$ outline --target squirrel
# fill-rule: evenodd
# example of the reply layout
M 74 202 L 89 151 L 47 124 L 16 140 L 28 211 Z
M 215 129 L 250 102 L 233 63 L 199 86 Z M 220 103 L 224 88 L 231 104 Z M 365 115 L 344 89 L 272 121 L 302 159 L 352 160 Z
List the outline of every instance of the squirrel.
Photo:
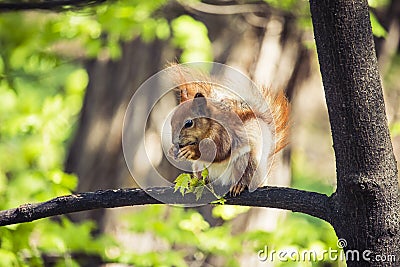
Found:
M 215 181 L 224 186 L 229 186 L 230 195 L 237 196 L 247 188 L 252 192 L 260 186 L 268 174 L 273 155 L 282 149 L 287 144 L 288 128 L 289 104 L 283 92 L 275 94 L 263 87 L 256 92 L 253 88 L 243 88 L 239 98 L 227 90 L 207 81 L 185 83 L 183 77 L 178 88 L 180 95 L 180 104 L 174 112 L 171 119 L 172 135 L 172 145 L 170 153 L 176 160 L 191 161 L 194 174 L 200 177 L 201 170 L 207 165 L 209 182 Z

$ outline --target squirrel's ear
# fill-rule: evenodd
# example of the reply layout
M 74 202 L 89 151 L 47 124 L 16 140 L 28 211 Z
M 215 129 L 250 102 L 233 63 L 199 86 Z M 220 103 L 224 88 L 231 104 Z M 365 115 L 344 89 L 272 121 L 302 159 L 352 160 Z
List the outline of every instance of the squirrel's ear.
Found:
M 187 89 L 185 85 L 181 85 L 177 88 L 179 88 L 180 94 L 180 103 L 182 103 L 188 100 L 189 99 L 188 94 L 188 93 Z
M 195 98 L 203 97 L 204 99 L 204 95 L 201 93 L 196 93 L 194 97 Z
M 195 114 L 205 116 L 208 114 L 207 103 L 207 101 L 203 94 L 199 93 L 196 93 L 196 94 L 194 97 L 192 104 L 192 110 Z

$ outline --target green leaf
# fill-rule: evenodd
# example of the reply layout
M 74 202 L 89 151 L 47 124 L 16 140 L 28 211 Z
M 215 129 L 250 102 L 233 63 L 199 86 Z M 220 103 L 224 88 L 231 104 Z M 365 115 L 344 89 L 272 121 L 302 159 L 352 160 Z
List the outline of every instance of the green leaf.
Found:
M 273 7 L 282 10 L 291 11 L 295 8 L 296 4 L 298 4 L 299 1 L 295 0 L 263 0 Z
M 202 176 L 204 183 L 208 177 L 209 173 L 208 169 L 206 167 L 202 170 L 201 175 Z
M 368 2 L 369 6 L 375 8 L 379 8 L 385 6 L 387 6 L 390 2 L 390 0 L 368 0 Z
M 72 190 L 76 189 L 77 183 L 78 185 L 78 180 L 76 176 L 74 175 L 65 173 L 60 170 L 55 170 L 50 172 L 49 171 L 48 175 L 52 182 L 58 185 L 60 185 L 67 188 L 67 189 Z
M 0 265 L 3 266 L 18 266 L 17 254 L 15 254 L 12 252 L 4 249 L 0 249 Z
M 204 175 L 208 175 L 208 171 L 202 171 L 202 179 L 201 179 L 195 175 L 190 174 L 186 173 L 180 174 L 175 180 L 174 192 L 175 192 L 179 189 L 182 195 L 183 196 L 188 193 L 194 193 L 196 196 L 196 200 L 199 200 L 203 193 L 205 185 L 206 187 L 205 178 L 208 176 L 203 176 Z
M 400 121 L 398 122 L 396 122 L 392 124 L 390 128 L 390 132 L 393 137 L 395 137 L 399 135 L 400 135 Z
M 244 206 L 221 205 L 220 205 L 215 207 L 214 208 L 212 212 L 212 213 L 214 217 L 219 217 L 226 221 L 231 220 L 237 217 L 238 215 L 246 212 L 249 211 L 250 207 Z M 224 203 L 226 200 L 222 198 L 220 200 L 219 198 L 220 203 Z
M 198 21 L 191 17 L 187 15 L 183 15 L 171 21 L 171 26 L 173 34 L 173 39 L 172 41 L 174 45 L 183 50 L 181 57 L 181 62 L 200 61 L 208 61 L 212 60 L 212 48 L 210 40 L 208 36 L 208 29 L 202 22 Z
M 196 200 L 199 200 L 200 199 L 202 195 L 204 190 L 204 186 L 197 186 L 196 188 L 195 186 L 194 193 L 196 196 Z
M 69 74 L 66 80 L 65 88 L 68 92 L 73 93 L 83 93 L 84 89 L 88 86 L 89 79 L 88 75 L 85 69 L 79 68 Z
M 191 181 L 191 174 L 185 173 L 183 173 L 179 175 L 175 180 L 174 192 L 175 192 L 179 189 L 183 197 L 185 195 L 185 191 L 188 190 L 189 190 L 189 186 Z
M 200 181 L 200 179 L 196 176 L 193 175 L 193 177 L 192 175 L 189 183 L 190 188 L 191 187 L 195 187 L 199 185 Z
M 370 17 L 373 34 L 378 37 L 385 37 L 387 36 L 387 32 L 383 26 L 381 25 L 376 17 L 373 12 L 368 12 L 370 13 Z

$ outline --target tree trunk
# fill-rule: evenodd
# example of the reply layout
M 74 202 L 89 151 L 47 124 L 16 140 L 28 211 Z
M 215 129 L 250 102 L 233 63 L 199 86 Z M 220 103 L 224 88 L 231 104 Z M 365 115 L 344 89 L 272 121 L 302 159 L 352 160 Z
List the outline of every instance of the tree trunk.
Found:
M 87 61 L 85 65 L 90 79 L 81 113 L 80 123 L 69 152 L 66 164 L 66 171 L 76 173 L 80 178 L 78 188 L 78 192 L 90 191 L 123 187 L 136 185 L 129 173 L 123 156 L 121 142 L 122 128 L 124 115 L 129 102 L 136 89 L 149 77 L 162 68 L 165 61 L 161 60 L 164 44 L 157 40 L 149 44 L 143 42 L 138 38 L 122 45 L 123 56 L 117 62 L 110 59 L 95 59 Z M 96 210 L 74 215 L 73 218 L 94 220 L 99 223 L 99 228 L 103 230 L 104 222 L 104 210 Z
M 337 172 L 337 191 L 331 198 L 332 211 L 331 222 L 339 238 L 345 239 L 347 244 L 344 248 L 348 255 L 347 266 L 399 266 L 400 254 L 399 211 L 400 213 L 398 174 L 387 124 L 383 97 L 368 10 L 367 0 L 310 0 L 310 4 L 316 42 L 332 133 Z M 391 254 L 396 257 L 396 262 L 391 258 Z M 359 251 L 354 254 L 352 250 Z M 353 260 L 351 255 L 356 255 Z M 385 262 L 379 261 L 386 258 Z

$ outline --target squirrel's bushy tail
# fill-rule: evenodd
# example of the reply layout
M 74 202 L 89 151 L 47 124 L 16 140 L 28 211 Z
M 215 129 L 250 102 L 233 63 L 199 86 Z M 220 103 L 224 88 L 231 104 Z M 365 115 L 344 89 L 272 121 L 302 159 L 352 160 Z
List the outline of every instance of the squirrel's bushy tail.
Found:
M 289 116 L 290 112 L 289 103 L 283 91 L 280 91 L 276 93 L 273 93 L 269 90 L 264 89 L 263 91 L 264 99 L 269 103 L 270 111 L 271 116 L 273 120 L 274 128 L 272 129 L 275 137 L 275 148 L 274 153 L 276 153 L 282 149 L 288 144 L 289 126 Z
M 258 86 L 253 83 L 254 82 L 244 81 L 242 78 L 237 81 L 231 81 L 232 85 L 233 91 L 241 97 L 243 102 L 244 102 L 250 107 L 257 117 L 261 118 L 272 126 L 271 129 L 275 139 L 275 148 L 272 154 L 276 153 L 286 146 L 288 142 L 289 126 L 289 116 L 290 112 L 289 103 L 283 91 L 275 92 L 266 87 Z
M 289 126 L 289 119 L 290 109 L 288 100 L 282 90 L 275 92 L 265 87 L 256 88 L 255 86 L 251 86 L 246 92 L 242 90 L 241 95 L 246 103 L 251 107 L 256 116 L 265 120 L 269 123 L 271 123 L 271 129 L 275 139 L 275 148 L 272 154 L 279 152 L 282 149 L 288 144 Z

